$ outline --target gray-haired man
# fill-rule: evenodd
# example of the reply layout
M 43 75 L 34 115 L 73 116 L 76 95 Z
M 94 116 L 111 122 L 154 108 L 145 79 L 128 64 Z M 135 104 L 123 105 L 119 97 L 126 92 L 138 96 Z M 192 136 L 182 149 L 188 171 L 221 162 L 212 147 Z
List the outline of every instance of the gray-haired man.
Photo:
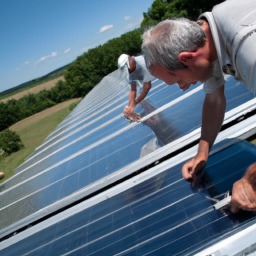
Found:
M 216 6 L 211 13 L 205 13 L 200 16 L 198 23 L 182 18 L 174 20 L 167 20 L 160 23 L 155 27 L 150 29 L 143 34 L 144 41 L 142 47 L 147 67 L 153 76 L 163 80 L 168 84 L 172 84 L 177 83 L 181 89 L 185 90 L 198 81 L 205 81 L 204 88 L 206 94 L 203 108 L 201 137 L 197 155 L 182 167 L 182 173 L 185 180 L 195 179 L 203 170 L 207 162 L 209 152 L 219 131 L 223 121 L 226 105 L 226 101 L 224 91 L 224 80 L 222 71 L 235 76 L 235 78 L 243 82 L 254 95 L 256 87 L 256 0 L 231 0 Z M 240 208 L 247 210 L 256 210 L 256 164 L 252 164 L 243 178 L 234 184 L 233 189 L 231 205 L 231 209 L 234 213 Z

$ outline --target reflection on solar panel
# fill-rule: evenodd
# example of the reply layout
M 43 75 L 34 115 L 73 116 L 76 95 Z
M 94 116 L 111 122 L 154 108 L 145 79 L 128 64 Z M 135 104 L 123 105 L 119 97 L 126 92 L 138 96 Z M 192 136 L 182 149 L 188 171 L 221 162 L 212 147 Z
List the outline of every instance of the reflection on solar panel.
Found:
M 256 218 L 250 214 L 235 216 L 228 211 L 224 212 L 214 210 L 212 201 L 208 200 L 231 190 L 233 183 L 241 177 L 248 166 L 255 162 L 256 152 L 256 147 L 246 142 L 242 142 L 210 157 L 201 186 L 194 188 L 190 187 L 187 182 L 183 180 L 180 170 L 182 163 L 172 166 L 171 162 L 162 164 L 145 173 L 103 193 L 96 198 L 82 203 L 65 212 L 53 217 L 15 237 L 3 242 L 2 253 L 6 255 L 116 255 L 174 255 L 182 253 L 190 253 L 213 239 L 242 226 L 248 221 L 255 222 Z
M 0 238 L 24 227 L 37 220 L 77 202 L 92 197 L 114 182 L 119 183 L 149 166 L 154 165 L 155 161 L 179 154 L 181 148 L 195 145 L 200 136 L 201 113 L 204 97 L 203 86 L 198 84 L 185 92 L 181 91 L 177 85 L 169 86 L 158 80 L 153 81 L 151 90 L 145 102 L 136 107 L 135 111 L 141 114 L 143 122 L 129 124 L 121 114 L 127 103 L 129 89 L 121 72 L 117 70 L 102 80 L 40 146 L 28 158 L 21 166 L 16 169 L 16 175 L 0 185 Z M 244 85 L 230 77 L 227 81 L 225 92 L 227 100 L 227 106 L 225 120 L 225 125 L 256 109 L 256 102 L 249 93 Z M 217 141 L 227 144 L 226 138 L 230 136 L 230 142 L 232 137 L 247 137 L 255 133 L 255 117 L 249 115 L 246 120 L 234 126 L 233 130 L 224 130 L 219 136 Z M 182 196 L 183 192 L 175 185 L 168 193 L 168 197 L 173 197 L 173 203 L 182 198 L 174 199 L 177 193 Z M 134 240 L 134 234 L 130 238 L 129 232 L 127 241 L 130 249 L 140 244 L 140 240 Z M 99 226 L 100 232 L 95 237 L 108 231 L 108 222 Z M 199 194 L 189 196 L 186 202 L 192 207 L 191 213 L 197 214 L 197 207 L 190 204 L 190 199 Z M 175 184 L 184 184 L 184 193 L 188 193 L 189 184 L 174 179 Z M 184 207 L 183 202 L 174 205 L 176 211 L 181 212 Z M 117 206 L 122 203 L 124 208 L 128 202 L 124 197 L 122 202 L 116 202 Z M 180 177 L 180 165 L 174 167 Z M 85 225 L 88 220 L 82 219 L 80 225 Z M 194 154 L 195 150 L 190 154 L 186 155 L 186 160 Z M 151 192 L 144 188 L 148 197 Z M 211 218 L 212 210 L 206 216 Z M 206 200 L 198 200 L 204 205 Z M 48 244 L 49 242 L 42 240 L 42 244 Z M 89 213 L 88 221 L 93 217 Z M 55 224 L 61 229 L 61 223 Z M 79 247 L 76 241 L 73 246 Z M 228 228 L 234 228 L 231 223 Z M 144 221 L 137 224 L 142 226 Z M 125 226 L 130 227 L 128 221 Z M 104 243 L 110 243 L 107 239 Z

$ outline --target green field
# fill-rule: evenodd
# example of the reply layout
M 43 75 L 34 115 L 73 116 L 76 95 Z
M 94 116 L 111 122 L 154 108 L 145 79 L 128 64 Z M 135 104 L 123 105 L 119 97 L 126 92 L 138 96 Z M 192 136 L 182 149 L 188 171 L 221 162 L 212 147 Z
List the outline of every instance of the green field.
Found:
M 23 149 L 5 158 L 0 161 L 0 172 L 4 172 L 5 176 L 0 182 L 2 182 L 14 175 L 14 169 L 24 162 L 25 160 L 45 139 L 63 120 L 70 112 L 69 110 L 69 106 L 71 103 L 81 99 L 75 99 L 77 100 L 72 100 L 59 104 L 64 107 L 56 112 L 52 111 L 52 114 L 49 110 L 49 115 L 45 117 L 45 115 L 41 114 L 45 118 L 40 119 L 40 113 L 37 114 L 31 117 L 32 121 L 23 121 L 23 120 L 18 123 L 14 125 L 14 129 L 9 128 L 16 131 L 20 136 L 22 141 L 25 146 Z M 50 109 L 55 110 L 58 105 Z M 28 126 L 24 125 L 24 122 L 28 123 Z M 33 119 L 37 121 L 33 122 Z

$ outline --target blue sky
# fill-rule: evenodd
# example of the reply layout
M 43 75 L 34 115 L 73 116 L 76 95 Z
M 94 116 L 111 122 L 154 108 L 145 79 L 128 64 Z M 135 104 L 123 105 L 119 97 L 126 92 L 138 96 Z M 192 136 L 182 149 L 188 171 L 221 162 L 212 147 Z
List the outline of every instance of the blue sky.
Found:
M 146 12 L 153 2 L 153 0 L 131 0 L 127 1 L 121 0 L 31 0 L 5 0 L 0 2 L 0 92 L 46 74 L 56 69 L 73 61 L 85 51 L 109 40 L 133 29 L 139 27 L 144 12 Z

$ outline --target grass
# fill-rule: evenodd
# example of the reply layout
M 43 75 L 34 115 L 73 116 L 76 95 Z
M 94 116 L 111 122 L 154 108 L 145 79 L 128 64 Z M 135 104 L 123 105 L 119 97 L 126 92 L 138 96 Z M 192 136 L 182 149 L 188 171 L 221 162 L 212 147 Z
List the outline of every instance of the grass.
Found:
M 73 102 L 77 101 L 82 99 L 78 98 L 80 99 L 75 99 L 64 102 L 30 117 L 25 119 L 10 127 L 10 129 L 16 131 L 20 136 L 22 141 L 25 146 L 23 149 L 5 158 L 0 160 L 0 172 L 4 172 L 5 176 L 0 182 L 2 182 L 14 175 L 14 170 L 21 164 L 25 161 L 25 160 L 45 139 L 63 120 L 70 112 L 69 109 L 69 105 Z

